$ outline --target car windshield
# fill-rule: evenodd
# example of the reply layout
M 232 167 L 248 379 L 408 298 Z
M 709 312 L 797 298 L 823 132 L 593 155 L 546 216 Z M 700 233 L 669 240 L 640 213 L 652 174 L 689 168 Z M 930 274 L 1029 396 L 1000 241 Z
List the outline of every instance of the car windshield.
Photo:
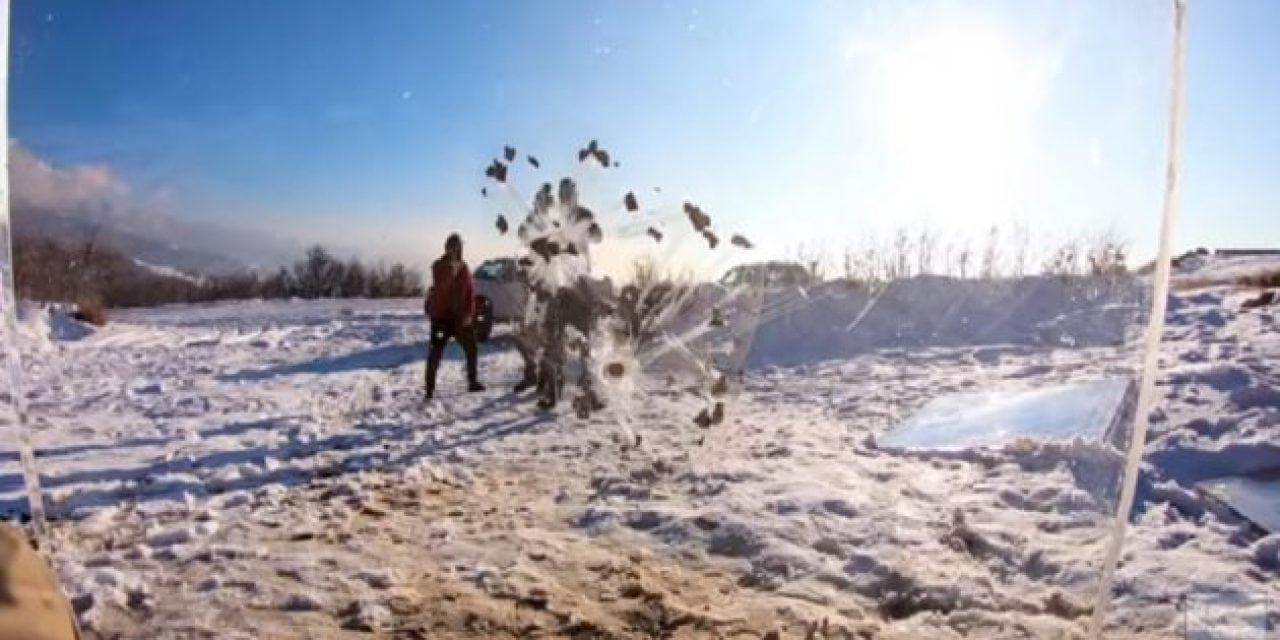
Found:
M 503 279 L 510 265 L 509 261 L 489 260 L 483 263 L 475 270 L 474 275 L 475 279 L 495 281 Z
M 0 0 L 9 70 L 0 93 L 7 151 L 0 184 L 0 525 L 36 541 L 58 584 L 43 599 L 8 588 L 21 577 L 0 550 L 0 630 L 13 610 L 61 599 L 86 638 L 673 638 L 1202 638 L 1274 636 L 1280 600 L 1280 254 L 1280 0 L 1082 0 L 486 0 L 479 2 L 416 0 Z

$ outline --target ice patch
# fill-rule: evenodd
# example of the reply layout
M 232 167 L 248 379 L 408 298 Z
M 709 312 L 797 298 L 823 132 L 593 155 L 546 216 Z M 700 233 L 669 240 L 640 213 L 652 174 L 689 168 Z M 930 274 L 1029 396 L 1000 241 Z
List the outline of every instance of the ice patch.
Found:
M 94 334 L 94 328 L 73 318 L 66 308 L 53 307 L 48 310 L 47 318 L 48 328 L 47 334 L 49 339 L 61 342 L 72 342 L 82 340 Z
M 1050 387 L 1020 392 L 998 391 L 954 394 L 935 398 L 916 414 L 893 429 L 877 443 L 884 448 L 917 451 L 952 451 L 1005 446 L 1023 439 L 1038 441 L 1061 441 L 1079 438 L 1102 442 L 1115 438 L 1120 430 L 1133 391 L 1131 380 L 1124 378 Z
M 1243 517 L 1269 532 L 1280 532 L 1280 469 L 1252 475 L 1216 478 L 1200 482 L 1196 486 L 1200 491 L 1218 500 Z

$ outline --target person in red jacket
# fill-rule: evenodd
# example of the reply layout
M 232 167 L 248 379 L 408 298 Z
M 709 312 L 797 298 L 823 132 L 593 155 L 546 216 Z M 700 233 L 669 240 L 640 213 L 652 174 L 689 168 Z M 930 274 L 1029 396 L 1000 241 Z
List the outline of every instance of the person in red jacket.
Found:
M 445 245 L 445 253 L 432 264 L 433 285 L 426 301 L 426 310 L 430 320 L 430 345 L 426 369 L 425 392 L 428 399 L 434 396 L 438 366 L 450 337 L 456 339 L 465 353 L 469 392 L 485 391 L 485 387 L 478 381 L 477 348 L 473 324 L 476 308 L 474 286 L 468 266 L 463 260 L 463 244 L 457 233 L 448 236 Z

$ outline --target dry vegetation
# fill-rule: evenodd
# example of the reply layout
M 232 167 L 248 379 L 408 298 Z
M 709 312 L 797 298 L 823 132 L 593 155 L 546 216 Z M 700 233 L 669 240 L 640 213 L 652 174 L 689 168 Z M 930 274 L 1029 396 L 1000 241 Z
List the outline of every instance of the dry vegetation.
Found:
M 1249 287 L 1266 288 L 1280 287 L 1280 269 L 1276 269 L 1271 271 L 1243 276 L 1238 280 L 1238 284 Z
M 694 276 L 689 273 L 679 273 L 664 271 L 653 257 L 646 257 L 633 262 L 630 282 L 621 289 L 618 300 L 620 316 L 625 322 L 628 333 L 639 344 L 645 344 L 657 334 L 660 325 L 672 312 L 677 310 L 694 285 Z
M 791 258 L 806 268 L 814 280 L 834 279 L 860 285 L 871 286 L 922 275 L 931 275 L 967 279 L 1017 278 L 1035 274 L 1059 276 L 1120 276 L 1130 274 L 1127 243 L 1110 232 L 1071 238 L 1045 250 L 1034 251 L 1026 226 L 1016 225 L 1008 231 L 992 226 L 979 242 L 968 240 L 949 240 L 937 232 L 900 229 L 886 239 L 868 236 L 858 243 L 845 249 L 835 259 L 823 249 L 801 246 L 791 252 Z

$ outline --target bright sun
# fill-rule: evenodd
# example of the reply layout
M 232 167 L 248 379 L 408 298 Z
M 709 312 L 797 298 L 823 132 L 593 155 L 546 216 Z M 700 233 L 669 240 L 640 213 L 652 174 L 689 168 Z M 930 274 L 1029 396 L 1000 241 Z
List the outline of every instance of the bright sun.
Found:
M 883 122 L 886 150 L 904 205 L 965 224 L 974 224 L 1007 218 L 1024 176 L 1032 143 L 1033 121 L 1041 89 L 1038 76 L 1030 62 L 999 32 L 981 27 L 946 27 L 923 33 L 882 57 Z

